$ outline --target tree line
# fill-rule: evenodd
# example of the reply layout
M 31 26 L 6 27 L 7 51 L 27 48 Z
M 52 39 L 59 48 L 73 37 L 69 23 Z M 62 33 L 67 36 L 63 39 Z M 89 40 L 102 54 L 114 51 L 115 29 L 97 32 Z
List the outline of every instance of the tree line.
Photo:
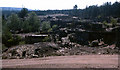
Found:
M 56 25 L 51 26 L 49 21 L 47 21 L 41 22 L 41 21 L 38 17 L 35 12 L 27 12 L 29 11 L 25 8 L 24 8 L 17 14 L 13 13 L 9 16 L 6 18 L 5 17 L 3 14 L 2 19 L 2 40 L 3 40 L 2 42 L 3 46 L 12 47 L 10 46 L 17 45 L 22 41 L 20 37 L 18 36 L 14 36 L 14 34 L 21 33 L 26 33 L 35 32 L 39 32 L 41 31 L 43 33 L 47 33 L 52 31 L 58 26 Z
M 116 3 L 111 4 L 111 2 L 107 2 L 102 5 L 100 6 L 95 5 L 89 6 L 84 9 L 76 9 L 79 7 L 77 5 L 73 6 L 73 9 L 65 10 L 50 10 L 42 11 L 38 10 L 33 12 L 36 12 L 37 15 L 41 15 L 52 14 L 68 14 L 72 16 L 76 16 L 82 18 L 89 18 L 87 19 L 93 18 L 108 17 L 112 16 L 110 17 L 120 17 L 120 12 L 119 14 L 120 10 L 120 3 L 118 2 L 114 2 Z
M 100 6 L 95 5 L 89 6 L 84 9 L 76 9 L 79 7 L 77 5 L 73 6 L 73 9 L 63 10 L 44 10 L 46 11 L 37 10 L 27 11 L 30 12 L 34 11 L 37 15 L 41 15 L 54 14 L 67 14 L 72 16 L 76 16 L 82 18 L 88 18 L 89 20 L 89 18 L 104 17 L 112 16 L 113 17 L 120 17 L 120 12 L 119 14 L 120 10 L 120 2 L 118 2 L 116 1 L 115 3 L 111 4 L 111 2 L 107 2 Z M 6 14 L 8 15 L 12 13 L 13 12 L 7 11 L 3 11 L 3 14 L 7 15 Z M 18 13 L 18 11 L 15 12 L 14 10 L 14 13 Z
M 120 3 L 118 2 L 114 2 L 116 3 L 111 4 L 111 2 L 107 2 L 102 5 L 100 6 L 95 5 L 84 8 L 86 9 L 81 10 L 80 15 L 80 17 L 86 18 L 90 18 L 103 17 L 111 17 L 109 16 L 114 17 L 120 17 Z

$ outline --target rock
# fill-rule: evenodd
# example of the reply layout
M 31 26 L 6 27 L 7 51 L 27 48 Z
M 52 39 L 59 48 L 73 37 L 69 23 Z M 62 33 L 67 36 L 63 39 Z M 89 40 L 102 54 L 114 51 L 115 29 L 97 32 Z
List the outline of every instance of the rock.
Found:
M 106 47 L 104 48 L 107 48 L 110 49 L 108 48 L 115 49 L 116 45 L 114 44 L 110 45 L 109 45 Z
M 92 41 L 90 45 L 93 47 L 98 46 L 99 43 L 98 40 L 93 40 L 95 41 Z
M 100 51 L 98 54 L 101 55 Z
M 68 37 L 62 37 L 61 39 L 63 43 L 69 43 L 70 41 Z
M 38 55 L 32 54 L 33 59 L 34 58 L 38 58 Z
M 97 45 L 101 46 L 99 45 L 104 45 L 104 42 L 102 41 Z

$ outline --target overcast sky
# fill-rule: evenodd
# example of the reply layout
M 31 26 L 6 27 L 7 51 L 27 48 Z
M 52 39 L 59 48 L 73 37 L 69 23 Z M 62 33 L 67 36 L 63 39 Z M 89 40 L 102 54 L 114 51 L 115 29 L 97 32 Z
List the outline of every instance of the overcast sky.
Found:
M 53 9 L 51 10 L 56 9 L 60 9 L 58 10 L 65 9 L 72 9 L 75 4 L 79 5 L 78 6 L 78 8 L 82 9 L 86 7 L 86 6 L 95 5 L 99 5 L 97 6 L 104 4 L 102 3 L 109 2 L 114 3 L 115 1 L 119 1 L 120 3 L 120 0 L 0 0 L 0 7 L 21 7 L 19 8 L 23 7 L 31 9 L 44 10 Z

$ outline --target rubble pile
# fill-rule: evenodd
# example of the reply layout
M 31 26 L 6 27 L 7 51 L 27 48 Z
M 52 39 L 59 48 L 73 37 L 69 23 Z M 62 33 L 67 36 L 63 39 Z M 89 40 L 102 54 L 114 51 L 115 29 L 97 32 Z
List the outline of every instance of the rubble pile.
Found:
M 67 56 L 70 55 L 86 55 L 95 54 L 93 55 L 97 54 L 95 55 L 109 54 L 116 54 L 120 53 L 118 48 L 113 47 L 115 48 L 109 46 L 105 47 L 101 46 L 97 47 L 99 46 L 95 47 L 85 46 L 75 44 L 74 47 L 70 48 L 64 47 L 66 48 L 62 48 L 56 52 L 56 53 Z M 111 46 L 112 46 L 112 45 L 111 44 Z
M 16 59 L 31 58 L 45 57 L 48 56 L 59 56 L 63 55 L 61 56 L 76 55 L 83 55 L 98 54 L 98 55 L 105 54 L 116 54 L 120 53 L 119 48 L 116 47 L 115 44 L 111 45 L 105 45 L 107 44 L 98 45 L 102 43 L 98 43 L 97 41 L 92 42 L 92 45 L 94 46 L 82 45 L 81 45 L 77 43 L 63 41 L 61 44 L 57 44 L 49 42 L 37 43 L 29 45 L 31 44 L 29 44 L 16 46 L 9 49 L 5 52 L 3 53 L 2 58 L 5 59 Z M 93 44 L 94 43 L 96 44 Z
M 10 48 L 5 52 L 3 52 L 2 57 L 4 59 L 14 59 L 19 58 L 17 59 L 28 58 L 32 58 L 43 57 L 51 55 L 57 50 L 58 50 L 58 45 L 54 43 L 48 42 L 44 42 L 42 43 L 37 43 L 33 44 L 29 45 L 31 44 L 21 45 L 15 46 L 11 48 Z

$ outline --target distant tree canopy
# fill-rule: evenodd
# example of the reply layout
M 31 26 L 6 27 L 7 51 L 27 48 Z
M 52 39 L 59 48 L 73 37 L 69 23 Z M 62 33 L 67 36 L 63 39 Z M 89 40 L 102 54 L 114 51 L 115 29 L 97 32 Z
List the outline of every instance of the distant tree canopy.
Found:
M 73 8 L 73 9 L 77 9 L 78 7 L 76 4 Z
M 99 16 L 104 17 L 110 17 L 108 16 L 116 17 L 120 17 L 120 12 L 119 14 L 120 10 L 120 3 L 118 2 L 114 2 L 116 3 L 111 4 L 111 2 L 106 2 L 106 3 L 100 6 L 95 5 L 87 7 L 85 8 L 87 9 L 83 9 L 80 13 L 81 14 L 80 17 L 85 18 L 95 18 Z
M 74 16 L 79 17 L 80 13 L 80 9 L 76 9 L 79 7 L 76 5 L 74 7 L 73 5 L 73 10 L 71 14 L 70 15 Z
M 75 5 L 74 4 L 73 9 L 69 10 L 54 10 L 40 11 L 35 11 L 37 15 L 41 15 L 52 14 L 60 14 L 58 13 L 73 15 L 71 16 L 76 16 L 82 18 L 88 18 L 89 19 L 94 18 L 92 19 L 96 18 L 100 18 L 113 17 L 120 17 L 120 12 L 119 14 L 120 10 L 120 3 L 118 2 L 114 2 L 116 3 L 111 4 L 111 2 L 107 2 L 102 5 L 100 6 L 95 5 L 89 6 L 84 9 L 77 9 L 78 7 L 79 6 Z
M 74 10 L 77 9 L 77 16 L 81 18 L 89 18 L 87 19 L 92 18 L 100 17 L 98 18 L 106 17 L 110 17 L 108 16 L 115 17 L 120 17 L 120 12 L 119 14 L 120 10 L 120 2 L 116 2 L 112 4 L 109 2 L 104 3 L 103 5 L 99 6 L 95 5 L 89 6 L 84 9 L 78 9 L 77 8 L 79 7 L 76 5 L 73 6 L 73 9 L 72 9 L 68 10 L 44 10 L 46 11 L 34 10 L 34 11 L 37 15 L 41 15 L 54 14 L 62 14 L 60 13 L 65 14 L 73 15 L 73 17 L 75 13 L 73 13 L 73 10 L 74 8 Z M 27 14 L 28 10 L 25 8 L 23 8 L 19 13 L 19 17 L 22 18 L 24 18 Z M 12 13 L 18 13 L 18 11 L 3 11 L 3 14 L 8 15 L 10 15 Z M 29 12 L 31 12 L 30 10 Z
M 19 13 L 19 17 L 24 18 L 26 15 L 27 17 L 28 9 L 27 8 L 23 8 Z

